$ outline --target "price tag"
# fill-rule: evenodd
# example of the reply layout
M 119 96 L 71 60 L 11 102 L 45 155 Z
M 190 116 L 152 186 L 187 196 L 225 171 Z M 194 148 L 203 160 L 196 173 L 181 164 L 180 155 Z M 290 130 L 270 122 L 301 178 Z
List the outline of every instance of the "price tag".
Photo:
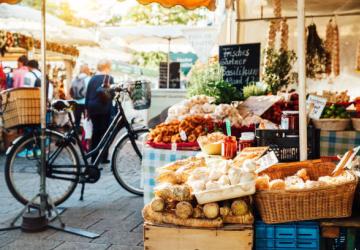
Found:
M 171 145 L 171 150 L 175 152 L 176 150 L 177 152 L 177 143 L 175 142 L 174 141 Z
M 257 174 L 261 172 L 278 163 L 279 163 L 278 159 L 273 151 L 272 151 L 261 157 L 258 161 L 257 159 L 257 163 L 261 166 L 255 171 Z
M 179 134 L 180 134 L 180 137 L 182 141 L 187 141 L 187 136 L 185 131 L 181 130 Z
M 260 116 L 264 114 L 270 107 L 280 100 L 281 100 L 281 96 L 252 96 L 248 98 L 243 102 L 239 106 L 240 113 L 242 116 L 246 116 L 246 114 L 251 113 L 255 115 Z
M 317 120 L 320 119 L 322 113 L 326 105 L 327 101 L 327 99 L 325 98 L 313 95 L 310 95 L 307 100 L 307 110 L 310 118 L 313 119 Z

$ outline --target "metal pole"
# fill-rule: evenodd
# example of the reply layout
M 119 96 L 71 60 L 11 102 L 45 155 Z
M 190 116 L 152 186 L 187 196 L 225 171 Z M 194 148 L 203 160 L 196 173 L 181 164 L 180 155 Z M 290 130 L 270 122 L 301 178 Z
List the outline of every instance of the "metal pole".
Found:
M 170 51 L 171 37 L 168 37 L 168 48 L 167 63 L 167 88 L 171 87 L 170 86 Z
M 305 58 L 306 54 L 305 47 L 305 0 L 297 0 L 297 31 L 298 35 L 297 46 L 298 57 L 299 71 L 298 77 L 299 91 L 299 119 L 300 155 L 300 160 L 307 160 L 307 124 L 306 101 L 306 62 Z
M 41 23 L 42 23 L 41 46 L 42 73 L 41 96 L 40 112 L 41 128 L 41 162 L 40 185 L 40 199 L 41 213 L 46 211 L 47 198 L 46 191 L 46 148 L 45 141 L 46 123 L 47 101 L 47 88 L 46 73 L 47 75 L 46 68 L 46 0 L 42 0 L 42 18 Z
M 263 21 L 280 20 L 284 19 L 284 18 L 288 20 L 292 19 L 296 19 L 299 17 L 297 16 L 284 16 L 280 17 L 271 17 L 251 18 L 246 18 L 242 19 L 240 18 L 236 19 L 236 22 L 250 22 Z M 355 11 L 353 12 L 345 12 L 321 14 L 311 15 L 306 15 L 305 18 L 323 18 L 339 16 L 358 16 L 360 15 L 360 11 Z

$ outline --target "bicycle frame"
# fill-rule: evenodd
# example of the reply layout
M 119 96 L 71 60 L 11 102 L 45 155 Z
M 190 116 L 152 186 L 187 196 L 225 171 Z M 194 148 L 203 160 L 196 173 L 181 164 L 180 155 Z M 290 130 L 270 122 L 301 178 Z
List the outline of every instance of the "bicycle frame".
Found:
M 115 98 L 118 111 L 106 132 L 99 143 L 96 148 L 87 153 L 85 153 L 80 140 L 73 120 L 70 113 L 69 116 L 70 122 L 72 127 L 71 131 L 65 135 L 66 141 L 67 143 L 71 143 L 74 139 L 80 150 L 81 157 L 84 162 L 84 165 L 80 165 L 81 168 L 85 167 L 98 167 L 100 164 L 104 153 L 108 150 L 115 139 L 120 130 L 124 128 L 126 129 L 130 137 L 132 143 L 137 154 L 141 157 L 141 153 L 137 147 L 134 142 L 136 138 L 134 138 L 133 128 L 127 119 L 119 97 Z M 63 171 L 53 170 L 59 168 L 68 168 L 74 166 L 68 165 L 61 165 L 53 164 L 56 158 L 66 144 L 64 144 L 63 147 L 59 147 L 54 153 L 48 161 L 48 165 L 51 165 L 53 169 L 52 172 L 54 174 L 67 174 Z M 90 164 L 89 159 L 94 156 L 97 156 L 94 162 Z

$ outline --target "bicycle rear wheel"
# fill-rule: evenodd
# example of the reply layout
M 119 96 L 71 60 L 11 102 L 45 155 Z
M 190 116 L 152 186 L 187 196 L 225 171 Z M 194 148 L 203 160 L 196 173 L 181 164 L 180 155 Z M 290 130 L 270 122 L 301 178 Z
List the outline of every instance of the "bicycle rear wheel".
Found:
M 136 152 L 128 134 L 123 138 L 120 141 L 115 147 L 111 162 L 112 170 L 116 179 L 121 186 L 128 191 L 134 194 L 141 196 L 143 195 L 142 167 L 141 164 L 143 143 L 149 130 L 145 129 L 135 131 L 135 142 L 136 146 L 139 150 L 140 155 Z
M 25 205 L 39 193 L 40 181 L 41 152 L 40 148 L 40 134 L 34 133 L 23 137 L 13 145 L 6 159 L 5 170 L 5 177 L 7 186 L 14 197 L 20 202 Z M 68 199 L 75 189 L 78 183 L 79 165 L 79 161 L 78 156 L 74 148 L 71 144 L 63 144 L 64 140 L 63 136 L 57 133 L 48 131 L 46 134 L 46 147 L 47 161 L 53 157 L 54 159 L 54 164 L 60 165 L 68 165 L 68 167 L 60 167 L 55 170 L 68 172 L 68 174 L 51 174 L 55 167 L 47 166 L 46 190 L 49 195 L 56 206 Z M 34 201 L 35 206 L 40 203 L 40 198 Z M 71 178 L 73 181 L 61 179 L 58 178 Z

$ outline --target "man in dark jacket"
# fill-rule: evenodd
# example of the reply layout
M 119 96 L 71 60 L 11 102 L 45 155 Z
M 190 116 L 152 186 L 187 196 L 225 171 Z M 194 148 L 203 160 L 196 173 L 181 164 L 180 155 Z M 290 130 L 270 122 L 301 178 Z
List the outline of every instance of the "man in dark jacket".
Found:
M 114 83 L 113 77 L 109 75 L 111 70 L 111 62 L 107 60 L 102 60 L 98 63 L 97 68 L 98 72 L 91 78 L 88 84 L 86 94 L 85 105 L 87 112 L 88 117 L 91 119 L 93 126 L 92 142 L 91 146 L 91 150 L 95 149 L 101 140 L 110 125 L 111 112 L 112 106 L 112 99 L 110 98 L 106 100 L 101 96 L 104 93 L 101 93 L 103 85 L 110 85 Z M 101 163 L 109 163 L 108 156 L 108 152 L 105 153 Z M 95 157 L 93 157 L 91 162 L 95 162 Z

